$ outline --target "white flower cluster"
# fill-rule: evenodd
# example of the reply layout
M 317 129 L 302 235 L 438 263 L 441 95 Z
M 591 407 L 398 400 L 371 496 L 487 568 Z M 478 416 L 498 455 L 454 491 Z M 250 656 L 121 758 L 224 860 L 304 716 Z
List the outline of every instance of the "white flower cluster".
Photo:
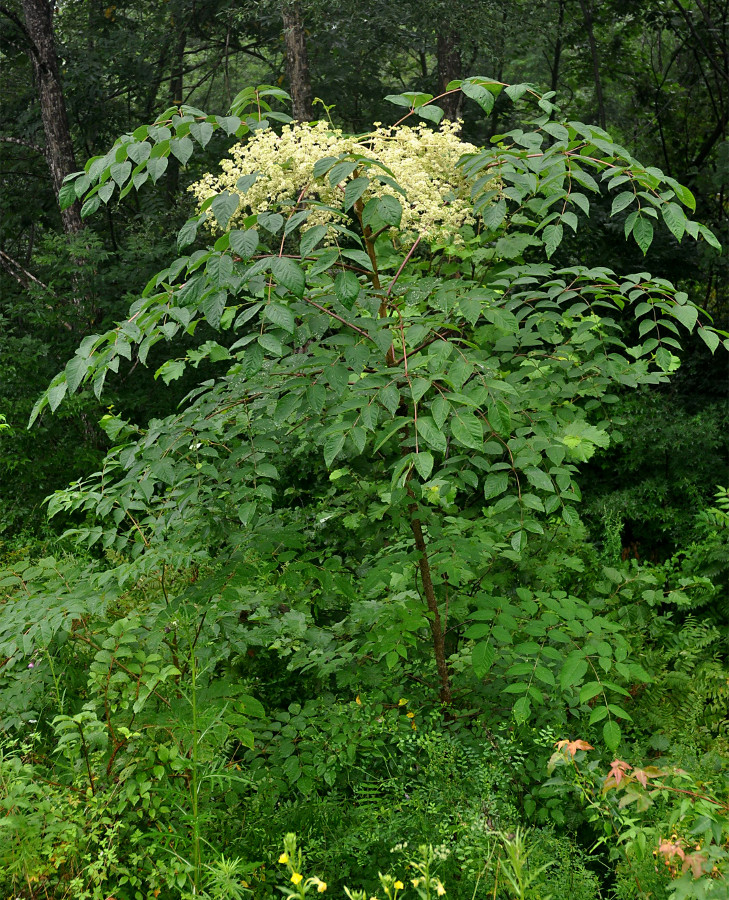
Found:
M 477 148 L 459 139 L 460 125 L 445 121 L 437 131 L 426 126 L 385 128 L 376 123 L 376 129 L 366 136 L 350 137 L 324 121 L 311 124 L 299 123 L 285 126 L 280 135 L 271 130 L 256 131 L 247 142 L 234 145 L 229 159 L 222 160 L 220 175 L 208 174 L 189 188 L 200 203 L 226 189 L 242 198 L 237 212 L 228 224 L 229 229 L 247 215 L 297 204 L 299 209 L 312 209 L 304 228 L 320 224 L 329 225 L 340 219 L 335 212 L 322 208 L 321 204 L 342 210 L 346 182 L 365 174 L 373 180 L 362 197 L 363 202 L 387 195 L 396 196 L 404 209 L 399 233 L 404 236 L 420 235 L 423 240 L 432 241 L 454 235 L 461 226 L 475 221 L 469 198 L 469 183 L 456 164 L 463 155 L 475 152 Z M 344 180 L 331 187 L 327 174 L 314 178 L 314 163 L 325 157 L 345 157 L 350 154 L 360 154 L 387 167 L 406 196 L 401 195 L 390 185 L 378 180 L 384 172 L 379 166 L 363 164 Z M 238 188 L 241 177 L 254 175 L 256 179 L 249 178 Z M 214 231 L 217 227 L 210 215 L 207 222 Z

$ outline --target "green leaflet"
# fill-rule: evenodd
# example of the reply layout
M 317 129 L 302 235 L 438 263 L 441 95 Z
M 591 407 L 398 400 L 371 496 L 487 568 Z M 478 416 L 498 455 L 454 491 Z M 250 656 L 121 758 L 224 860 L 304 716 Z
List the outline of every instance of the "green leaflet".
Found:
M 360 285 L 357 276 L 352 272 L 348 270 L 344 270 L 337 275 L 335 279 L 334 286 L 335 294 L 340 301 L 347 309 L 351 309 L 359 294 L 360 290 Z
M 588 664 L 583 653 L 578 651 L 569 655 L 565 661 L 560 674 L 560 685 L 563 690 L 573 686 L 577 685 L 581 682 L 588 670 Z
M 255 252 L 257 248 L 259 239 L 258 232 L 254 229 L 250 229 L 245 231 L 236 230 L 231 231 L 229 236 L 230 248 L 244 260 L 249 259 Z
M 473 449 L 480 450 L 483 445 L 483 425 L 480 419 L 470 411 L 454 410 L 450 420 L 451 431 L 454 437 L 462 444 Z
M 427 451 L 422 451 L 414 454 L 413 459 L 415 467 L 418 473 L 423 480 L 427 480 L 432 472 L 434 463 L 434 457 Z
M 615 751 L 619 745 L 622 737 L 621 729 L 615 720 L 611 720 L 606 722 L 603 728 L 603 737 L 605 744 L 611 751 Z
M 294 333 L 295 325 L 294 315 L 289 308 L 281 304 L 272 301 L 264 307 L 264 314 L 265 318 L 292 334 Z
M 440 453 L 445 452 L 446 446 L 446 439 L 443 433 L 437 427 L 431 417 L 427 416 L 417 418 L 417 430 L 422 439 L 431 447 Z
M 294 295 L 299 297 L 303 295 L 305 286 L 305 277 L 303 272 L 299 265 L 293 260 L 285 257 L 279 257 L 271 259 L 271 271 L 275 279 Z
M 238 203 L 241 201 L 237 194 L 233 194 L 228 191 L 225 191 L 214 198 L 211 207 L 213 214 L 217 220 L 221 228 L 225 228 L 238 209 Z

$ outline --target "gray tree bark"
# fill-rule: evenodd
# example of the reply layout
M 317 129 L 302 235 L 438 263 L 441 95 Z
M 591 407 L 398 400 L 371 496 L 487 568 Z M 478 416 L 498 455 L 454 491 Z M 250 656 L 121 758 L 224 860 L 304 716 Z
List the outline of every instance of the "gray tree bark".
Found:
M 556 92 L 558 88 L 561 58 L 563 43 L 563 32 L 565 5 L 566 0 L 559 0 L 558 5 L 558 16 L 556 36 L 552 60 L 550 67 L 551 72 L 550 89 Z
M 300 5 L 298 0 L 291 2 L 285 2 L 282 8 L 282 13 L 287 71 L 293 106 L 293 118 L 298 121 L 309 121 L 314 119 L 306 39 Z
M 580 6 L 582 11 L 589 44 L 593 68 L 593 75 L 597 107 L 597 114 L 600 127 L 604 130 L 606 129 L 606 114 L 602 86 L 599 61 L 599 55 L 594 30 L 594 11 L 591 0 L 580 0 Z
M 60 80 L 53 28 L 53 3 L 48 0 L 22 0 L 26 32 L 30 45 L 30 56 L 40 103 L 46 145 L 45 155 L 49 168 L 54 191 L 57 198 L 65 176 L 76 170 L 76 164 L 64 96 Z M 84 228 L 78 202 L 61 212 L 64 233 L 71 235 L 76 234 Z
M 181 106 L 184 99 L 184 58 L 187 41 L 187 33 L 183 24 L 177 36 L 173 59 L 170 83 L 169 105 Z M 172 201 L 176 199 L 179 187 L 180 162 L 170 154 L 167 178 L 167 192 Z
M 462 61 L 456 34 L 444 26 L 438 33 L 436 50 L 438 73 L 438 93 L 445 92 L 449 83 L 462 78 Z M 464 96 L 459 92 L 445 97 L 439 101 L 439 105 L 444 109 L 445 117 L 450 120 L 456 120 L 460 113 L 463 97 Z

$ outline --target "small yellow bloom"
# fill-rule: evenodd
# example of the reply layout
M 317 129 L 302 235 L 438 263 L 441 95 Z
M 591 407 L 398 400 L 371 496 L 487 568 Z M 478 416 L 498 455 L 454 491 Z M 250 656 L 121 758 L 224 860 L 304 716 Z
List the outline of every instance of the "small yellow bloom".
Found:
M 294 885 L 298 885 L 303 879 L 303 877 L 300 873 L 294 872 L 291 877 L 291 881 Z
M 280 855 L 278 862 L 281 864 L 285 864 L 289 862 L 289 858 L 288 854 L 285 852 Z
M 417 878 L 411 880 L 412 885 L 416 888 L 420 885 L 421 879 Z
M 317 890 L 320 894 L 321 893 L 325 892 L 327 889 L 327 884 L 323 881 L 320 880 L 317 885 Z
M 400 698 L 398 702 L 399 707 L 400 706 L 403 706 L 407 704 L 408 700 L 404 698 Z
M 415 713 L 411 711 L 406 714 L 406 716 L 411 719 L 412 719 L 415 717 Z
M 447 893 L 444 886 L 439 880 L 436 887 L 436 892 L 438 896 L 443 896 Z
M 412 730 L 417 730 L 417 726 L 414 721 L 411 721 L 411 726 Z
M 362 702 L 359 695 L 357 695 L 355 699 L 356 704 L 360 706 L 362 705 Z
M 404 884 L 399 880 L 398 880 L 394 882 L 394 888 L 397 890 L 401 890 L 404 888 Z

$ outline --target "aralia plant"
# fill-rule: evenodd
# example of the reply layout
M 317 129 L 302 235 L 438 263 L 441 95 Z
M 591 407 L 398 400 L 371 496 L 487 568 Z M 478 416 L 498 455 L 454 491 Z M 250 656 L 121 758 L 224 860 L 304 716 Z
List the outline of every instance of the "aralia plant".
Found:
M 151 347 L 165 341 L 171 353 L 156 374 L 167 383 L 203 363 L 215 373 L 191 392 L 175 414 L 140 429 L 114 414 L 103 423 L 115 444 L 100 471 L 52 497 L 49 511 L 84 510 L 90 520 L 75 534 L 124 560 L 105 580 L 197 558 L 224 567 L 254 548 L 277 555 L 282 568 L 302 554 L 318 554 L 338 595 L 323 615 L 311 613 L 312 598 L 299 598 L 317 638 L 294 654 L 294 663 L 351 678 L 362 659 L 398 666 L 418 664 L 418 677 L 434 677 L 442 704 L 454 703 L 454 672 L 515 695 L 514 716 L 524 722 L 557 686 L 578 703 L 605 698 L 596 716 L 611 747 L 621 738 L 616 719 L 627 714 L 608 695 L 626 691 L 616 682 L 642 678 L 615 623 L 591 599 L 490 583 L 493 566 L 519 562 L 530 540 L 551 528 L 577 523 L 578 465 L 609 443 L 615 390 L 665 382 L 679 364 L 679 333 L 696 330 L 712 351 L 729 342 L 700 307 L 665 279 L 550 262 L 564 239 L 587 221 L 592 203 L 609 194 L 626 236 L 647 253 L 656 227 L 719 247 L 711 231 L 686 216 L 696 206 L 690 191 L 656 168 L 643 166 L 598 127 L 562 120 L 550 93 L 476 77 L 450 84 L 489 112 L 502 92 L 522 110 L 525 123 L 480 148 L 463 143 L 430 94 L 410 93 L 388 97 L 403 113 L 398 123 L 355 138 L 326 123 L 295 123 L 272 107 L 286 95 L 268 86 L 240 92 L 228 116 L 214 116 L 182 104 L 128 135 L 65 181 L 61 202 L 83 201 L 84 216 L 162 176 L 172 155 L 182 165 L 218 131 L 238 140 L 220 168 L 191 187 L 200 206 L 178 234 L 179 256 L 149 282 L 122 321 L 105 334 L 88 336 L 36 405 L 33 420 L 85 385 L 101 396 L 106 377 L 131 361 L 145 363 Z M 314 518 L 288 499 L 286 480 L 298 466 L 314 468 L 320 505 Z M 356 619 L 364 636 L 356 649 L 347 641 Z

